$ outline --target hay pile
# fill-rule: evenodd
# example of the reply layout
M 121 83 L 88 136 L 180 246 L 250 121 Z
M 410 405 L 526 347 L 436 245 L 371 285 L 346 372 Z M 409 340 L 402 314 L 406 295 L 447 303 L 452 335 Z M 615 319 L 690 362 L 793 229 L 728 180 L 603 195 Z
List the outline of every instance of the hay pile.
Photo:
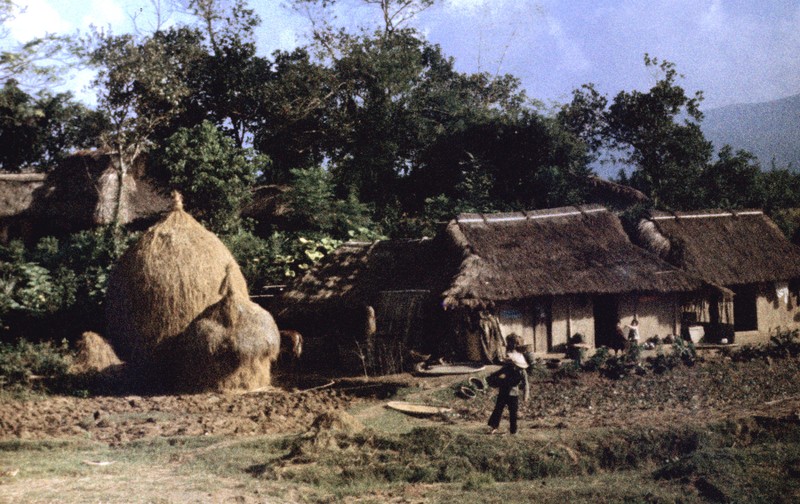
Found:
M 171 355 L 167 364 L 171 372 L 171 383 L 175 389 L 183 391 L 215 390 L 251 390 L 270 386 L 271 365 L 278 355 L 280 340 L 278 328 L 270 314 L 258 305 L 236 291 L 231 282 L 230 276 L 226 275 L 221 289 L 223 296 L 218 302 L 210 306 L 191 323 L 185 332 L 173 341 L 168 342 L 162 355 Z M 233 271 L 232 264 L 228 273 Z
M 197 382 L 213 388 L 228 388 L 233 382 L 236 388 L 256 388 L 269 381 L 269 362 L 277 351 L 277 329 L 269 313 L 250 302 L 246 282 L 232 255 L 221 241 L 183 210 L 181 198 L 176 193 L 172 210 L 164 219 L 147 230 L 136 244 L 125 252 L 110 277 L 106 300 L 107 336 L 120 357 L 137 369 L 143 381 L 162 381 L 171 377 L 177 382 Z M 235 378 L 238 368 L 228 373 L 213 375 L 235 367 L 237 362 L 248 368 Z M 179 348 L 189 352 L 200 352 L 199 356 L 181 355 Z M 190 375 L 175 377 L 175 367 Z M 186 359 L 196 364 L 192 366 L 182 365 Z M 239 356 L 231 361 L 230 351 Z M 200 364 L 214 362 L 210 368 Z
M 102 372 L 112 367 L 121 365 L 122 363 L 109 343 L 98 334 L 90 331 L 83 333 L 80 339 L 77 343 L 77 351 L 72 368 L 72 372 L 77 373 Z

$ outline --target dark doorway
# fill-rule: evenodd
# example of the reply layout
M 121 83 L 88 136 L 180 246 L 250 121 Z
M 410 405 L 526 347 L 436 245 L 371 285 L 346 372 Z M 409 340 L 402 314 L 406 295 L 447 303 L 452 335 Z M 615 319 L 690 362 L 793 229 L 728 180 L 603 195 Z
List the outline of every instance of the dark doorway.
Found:
M 604 295 L 594 297 L 593 302 L 593 309 L 595 336 L 595 347 L 605 346 L 612 347 L 614 340 L 616 325 L 619 318 L 618 313 L 618 304 L 616 296 Z
M 751 284 L 747 285 L 736 286 L 731 289 L 734 291 L 734 331 L 753 331 L 758 329 L 757 310 L 756 304 L 757 296 L 757 290 L 756 285 Z

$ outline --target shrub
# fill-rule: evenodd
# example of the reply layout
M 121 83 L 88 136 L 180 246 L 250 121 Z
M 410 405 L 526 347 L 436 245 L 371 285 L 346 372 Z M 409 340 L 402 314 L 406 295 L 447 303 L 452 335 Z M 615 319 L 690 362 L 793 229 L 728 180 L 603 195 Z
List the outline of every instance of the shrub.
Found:
M 36 343 L 20 340 L 16 344 L 0 343 L 0 388 L 34 387 L 34 377 L 41 377 L 58 379 L 66 375 L 72 358 L 66 341 L 62 341 L 60 345 L 56 346 L 49 342 Z
M 603 346 L 598 348 L 592 356 L 584 362 L 582 366 L 585 371 L 597 371 L 601 369 L 609 358 L 610 354 L 608 347 Z
M 740 349 L 732 351 L 726 350 L 725 355 L 729 356 L 733 361 L 743 362 L 770 357 L 771 358 L 795 357 L 800 355 L 800 331 L 777 328 L 767 344 L 757 345 L 744 345 Z
M 76 233 L 60 241 L 51 237 L 42 238 L 34 247 L 27 249 L 18 241 L 0 248 L 0 329 L 14 337 L 23 336 L 40 339 L 44 333 L 49 339 L 57 341 L 66 336 L 80 333 L 85 330 L 99 330 L 102 319 L 102 305 L 105 295 L 109 272 L 119 257 L 137 236 L 115 227 L 111 226 Z
M 800 330 L 777 329 L 771 336 L 768 346 L 769 355 L 775 357 L 794 357 L 800 354 Z
M 692 366 L 695 364 L 697 357 L 695 346 L 691 341 L 679 337 L 674 339 L 672 346 L 672 355 L 681 361 L 685 366 Z

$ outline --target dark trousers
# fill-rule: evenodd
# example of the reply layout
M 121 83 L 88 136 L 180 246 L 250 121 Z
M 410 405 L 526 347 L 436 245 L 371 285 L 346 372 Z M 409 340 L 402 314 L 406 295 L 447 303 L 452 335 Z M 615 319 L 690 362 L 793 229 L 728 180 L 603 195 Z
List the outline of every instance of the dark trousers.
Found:
M 504 408 L 508 405 L 509 412 L 510 432 L 513 434 L 517 432 L 517 418 L 519 402 L 519 397 L 505 394 L 498 394 L 495 407 L 488 421 L 488 425 L 494 429 L 499 427 L 500 422 Z

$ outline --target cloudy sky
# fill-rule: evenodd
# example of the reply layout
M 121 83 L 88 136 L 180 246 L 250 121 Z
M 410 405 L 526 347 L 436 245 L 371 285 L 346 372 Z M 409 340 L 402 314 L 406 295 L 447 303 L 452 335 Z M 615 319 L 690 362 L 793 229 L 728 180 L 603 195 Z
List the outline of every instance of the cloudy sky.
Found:
M 514 74 L 521 79 L 530 96 L 551 105 L 569 100 L 571 90 L 586 82 L 594 82 L 600 90 L 610 95 L 622 90 L 647 89 L 657 77 L 643 65 L 643 53 L 676 63 L 679 72 L 686 75 L 682 85 L 690 91 L 703 90 L 705 97 L 704 108 L 766 101 L 800 94 L 800 1 L 794 0 L 592 0 L 439 0 L 437 5 L 420 15 L 413 24 L 454 59 L 459 70 Z M 23 41 L 46 32 L 73 33 L 92 24 L 123 32 L 133 29 L 132 16 L 136 15 L 141 28 L 146 30 L 151 19 L 152 0 L 17 0 L 28 8 L 9 25 L 12 37 Z M 259 33 L 259 48 L 265 55 L 276 49 L 287 49 L 305 43 L 310 24 L 304 17 L 284 7 L 284 0 L 249 0 L 263 20 Z M 376 15 L 360 6 L 360 0 L 342 0 L 338 19 L 355 21 Z M 72 77 L 67 85 L 76 91 L 89 80 L 86 73 Z

